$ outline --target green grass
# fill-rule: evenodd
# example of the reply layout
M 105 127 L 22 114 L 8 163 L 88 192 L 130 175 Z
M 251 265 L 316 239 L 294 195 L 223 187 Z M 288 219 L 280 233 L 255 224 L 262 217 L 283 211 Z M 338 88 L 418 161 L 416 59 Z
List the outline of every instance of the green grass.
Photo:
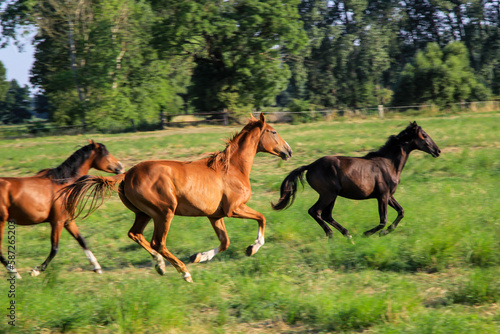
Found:
M 24 279 L 16 282 L 17 327 L 11 329 L 2 313 L 0 332 L 103 333 L 327 333 L 337 332 L 410 333 L 491 333 L 500 331 L 498 304 L 500 300 L 500 192 L 500 112 L 459 114 L 451 116 L 356 120 L 350 119 L 294 125 L 278 124 L 274 126 L 295 152 L 289 163 L 259 152 L 251 174 L 253 196 L 248 205 L 267 216 L 266 243 L 254 257 L 245 257 L 244 251 L 257 235 L 257 223 L 249 220 L 225 219 L 231 247 L 208 263 L 187 265 L 196 283 L 188 285 L 170 265 L 164 277 L 155 273 L 149 254 L 126 236 L 134 218 L 115 195 L 85 221 L 78 222 L 81 231 L 104 270 L 104 275 L 94 275 L 79 245 L 64 231 L 58 254 L 45 273 L 35 278 L 28 276 L 29 270 L 43 262 L 50 250 L 50 230 L 48 224 L 16 228 L 16 263 Z M 395 197 L 405 210 L 405 217 L 394 232 L 385 237 L 362 238 L 362 233 L 379 223 L 376 200 L 356 201 L 338 198 L 333 214 L 335 218 L 351 232 L 356 243 L 352 245 L 335 230 L 333 239 L 328 240 L 319 226 L 306 212 L 318 196 L 308 185 L 300 189 L 293 207 L 281 212 L 272 211 L 269 202 L 278 200 L 280 183 L 290 171 L 322 156 L 334 154 L 359 156 L 384 144 L 388 136 L 398 133 L 412 120 L 417 121 L 443 150 L 442 156 L 435 159 L 422 152 L 411 153 Z M 242 127 L 194 127 L 146 133 L 0 140 L 2 176 L 29 176 L 43 168 L 56 167 L 89 138 L 102 143 L 129 168 L 135 163 L 150 159 L 194 159 L 224 147 L 223 140 Z M 191 254 L 217 247 L 217 238 L 206 218 L 175 217 L 167 241 L 168 249 L 186 263 Z M 5 292 L 0 292 L 0 306 L 4 313 L 10 300 Z M 7 275 L 4 271 L 0 291 L 7 291 Z M 395 219 L 396 211 L 389 209 L 389 222 Z M 145 235 L 151 238 L 152 226 L 148 226 Z

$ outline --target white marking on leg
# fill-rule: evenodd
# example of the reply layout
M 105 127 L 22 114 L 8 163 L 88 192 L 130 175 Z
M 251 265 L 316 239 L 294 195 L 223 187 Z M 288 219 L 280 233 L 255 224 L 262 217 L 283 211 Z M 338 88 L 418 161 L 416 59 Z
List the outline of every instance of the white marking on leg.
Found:
M 166 267 L 165 262 L 162 256 L 158 253 L 154 251 L 152 252 L 153 256 L 153 260 L 154 258 L 156 260 L 155 269 L 160 275 L 164 275 L 166 270 Z M 170 264 L 169 262 L 166 263 Z
M 17 271 L 15 267 L 11 264 L 10 264 L 6 266 L 6 268 L 9 273 L 14 274 L 16 279 L 21 279 L 21 277 L 19 273 Z
M 219 247 L 215 248 L 206 252 L 202 252 L 201 255 L 200 261 L 198 262 L 203 262 L 210 261 L 219 251 Z
M 85 254 L 91 265 L 93 265 L 93 271 L 97 272 L 101 271 L 101 267 L 97 260 L 93 254 L 90 250 L 84 250 Z
M 191 274 L 189 272 L 185 272 L 183 276 L 183 279 L 188 282 L 192 283 L 193 281 L 191 277 Z
M 254 243 L 253 247 L 254 249 L 253 253 L 257 252 L 260 248 L 261 247 L 265 244 L 265 240 L 263 236 L 261 234 L 259 230 L 257 237 L 257 238 Z

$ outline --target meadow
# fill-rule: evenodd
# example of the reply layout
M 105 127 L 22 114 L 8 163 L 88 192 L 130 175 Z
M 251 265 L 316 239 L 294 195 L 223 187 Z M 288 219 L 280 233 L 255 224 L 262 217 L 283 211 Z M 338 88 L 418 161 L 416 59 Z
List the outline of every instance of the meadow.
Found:
M 257 223 L 251 220 L 225 219 L 231 246 L 208 263 L 187 265 L 195 282 L 188 285 L 170 265 L 163 277 L 155 272 L 149 254 L 127 237 L 134 215 L 123 206 L 116 194 L 107 199 L 103 206 L 86 219 L 77 223 L 104 271 L 101 276 L 93 273 L 79 245 L 64 230 L 58 253 L 46 271 L 37 277 L 30 277 L 29 271 L 44 261 L 50 250 L 50 229 L 48 224 L 16 228 L 16 265 L 24 279 L 15 282 L 16 327 L 9 326 L 7 316 L 9 303 L 7 273 L 0 274 L 0 332 L 25 333 L 422 333 L 500 333 L 500 112 L 443 115 L 434 117 L 400 115 L 382 120 L 339 118 L 328 121 L 292 125 L 279 123 L 273 125 L 294 150 L 293 158 L 285 163 L 276 157 L 260 153 L 256 157 L 251 176 L 253 195 L 248 205 L 267 216 L 266 244 L 252 257 L 245 256 L 245 249 L 257 236 Z M 335 230 L 333 239 L 326 238 L 323 231 L 307 212 L 318 196 L 308 185 L 300 189 L 293 207 L 280 212 L 271 209 L 270 202 L 278 200 L 280 183 L 290 171 L 325 155 L 360 156 L 383 145 L 390 135 L 398 133 L 415 119 L 442 149 L 442 156 L 435 158 L 418 150 L 412 153 L 405 168 L 395 197 L 405 210 L 405 217 L 394 232 L 384 237 L 362 238 L 363 232 L 378 224 L 377 200 L 355 201 L 339 198 L 333 212 L 334 218 L 349 230 L 355 242 L 354 246 Z M 58 136 L 30 139 L 0 140 L 1 176 L 29 176 L 44 168 L 56 167 L 90 138 L 102 143 L 128 168 L 141 161 L 151 159 L 193 160 L 225 147 L 223 142 L 243 126 L 217 127 L 202 126 L 151 132 L 109 135 Z M 207 218 L 175 217 L 167 239 L 168 249 L 187 264 L 189 255 L 217 247 L 218 240 Z M 388 222 L 392 222 L 398 214 L 389 208 Z M 150 223 L 145 234 L 149 239 L 153 230 Z

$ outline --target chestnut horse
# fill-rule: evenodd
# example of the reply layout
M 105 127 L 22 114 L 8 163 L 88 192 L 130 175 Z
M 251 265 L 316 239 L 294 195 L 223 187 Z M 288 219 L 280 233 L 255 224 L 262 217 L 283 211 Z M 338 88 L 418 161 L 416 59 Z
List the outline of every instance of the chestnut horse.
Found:
M 393 196 L 400 181 L 402 171 L 411 152 L 416 149 L 429 153 L 434 157 L 438 157 L 441 151 L 431 138 L 420 126 L 413 122 L 398 135 L 389 137 L 388 142 L 377 151 L 369 153 L 363 157 L 325 156 L 308 165 L 300 167 L 292 171 L 284 180 L 281 186 L 279 201 L 271 206 L 276 210 L 282 210 L 292 205 L 296 195 L 298 178 L 303 183 L 303 174 L 307 171 L 306 178 L 311 187 L 319 194 L 319 200 L 307 211 L 323 229 L 328 237 L 334 236 L 327 222 L 352 241 L 352 237 L 347 230 L 332 218 L 332 212 L 337 196 L 358 200 L 376 198 L 378 202 L 380 221 L 379 225 L 365 232 L 365 236 L 371 235 L 384 228 L 387 221 L 387 204 L 398 212 L 397 218 L 387 229 L 380 232 L 381 236 L 392 232 L 404 216 L 404 210 Z
M 104 145 L 90 140 L 90 143 L 76 151 L 59 166 L 55 168 L 42 170 L 32 177 L 0 177 L 0 261 L 16 278 L 21 278 L 14 266 L 2 255 L 1 246 L 6 221 L 12 221 L 19 225 L 33 225 L 47 222 L 51 224 L 51 242 L 52 246 L 49 256 L 42 265 L 32 270 L 31 274 L 35 276 L 44 270 L 57 253 L 58 246 L 63 226 L 75 238 L 83 249 L 95 272 L 101 273 L 101 267 L 92 253 L 88 248 L 84 239 L 80 234 L 77 226 L 66 212 L 62 204 L 62 199 L 57 198 L 57 193 L 60 189 L 86 174 L 90 168 L 117 174 L 123 173 L 124 169 L 121 163 L 110 154 Z M 9 246 L 9 250 L 14 246 Z
M 266 221 L 264 216 L 246 205 L 251 196 L 250 173 L 256 152 L 266 152 L 288 161 L 292 154 L 291 148 L 270 125 L 266 123 L 262 113 L 259 120 L 252 118 L 246 126 L 228 142 L 224 151 L 217 152 L 204 159 L 186 162 L 163 160 L 145 161 L 133 167 L 123 175 L 107 177 L 85 176 L 63 189 L 62 194 L 65 198 L 66 210 L 76 217 L 82 212 L 76 208 L 85 195 L 90 189 L 91 206 L 88 215 L 100 205 L 98 199 L 103 197 L 108 190 L 118 191 L 120 198 L 125 206 L 135 213 L 135 221 L 127 236 L 139 244 L 151 254 L 156 261 L 156 270 L 163 275 L 165 271 L 165 265 L 161 255 L 181 273 L 186 281 L 192 282 L 191 276 L 184 263 L 174 256 L 166 247 L 166 239 L 174 215 L 187 216 L 206 216 L 210 221 L 221 243 L 217 248 L 190 256 L 191 262 L 196 263 L 210 260 L 218 253 L 228 249 L 229 240 L 223 219 L 225 217 L 245 218 L 256 220 L 259 226 L 256 241 L 245 250 L 248 256 L 255 254 L 264 243 L 264 234 Z M 154 222 L 154 229 L 151 243 L 147 242 L 142 233 L 151 218 Z M 115 186 L 120 182 L 119 191 Z

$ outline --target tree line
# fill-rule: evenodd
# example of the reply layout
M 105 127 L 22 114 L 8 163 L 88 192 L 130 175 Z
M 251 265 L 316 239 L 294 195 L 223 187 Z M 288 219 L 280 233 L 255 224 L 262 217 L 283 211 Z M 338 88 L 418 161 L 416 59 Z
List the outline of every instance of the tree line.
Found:
M 22 39 L 22 32 L 36 29 L 37 33 L 33 41 L 36 51 L 30 81 L 38 90 L 34 105 L 35 111 L 62 125 L 83 124 L 104 129 L 112 125 L 149 124 L 156 122 L 160 116 L 222 110 L 238 114 L 273 106 L 301 108 L 360 108 L 380 105 L 402 105 L 426 103 L 444 107 L 447 103 L 488 99 L 500 95 L 500 0 L 345 0 L 341 1 L 321 0 L 206 0 L 190 1 L 168 0 L 0 0 L 3 10 L 0 16 L 3 44 Z M 0 87 L 0 103 L 5 100 L 4 90 Z M 7 117 L 2 122 L 15 122 Z

